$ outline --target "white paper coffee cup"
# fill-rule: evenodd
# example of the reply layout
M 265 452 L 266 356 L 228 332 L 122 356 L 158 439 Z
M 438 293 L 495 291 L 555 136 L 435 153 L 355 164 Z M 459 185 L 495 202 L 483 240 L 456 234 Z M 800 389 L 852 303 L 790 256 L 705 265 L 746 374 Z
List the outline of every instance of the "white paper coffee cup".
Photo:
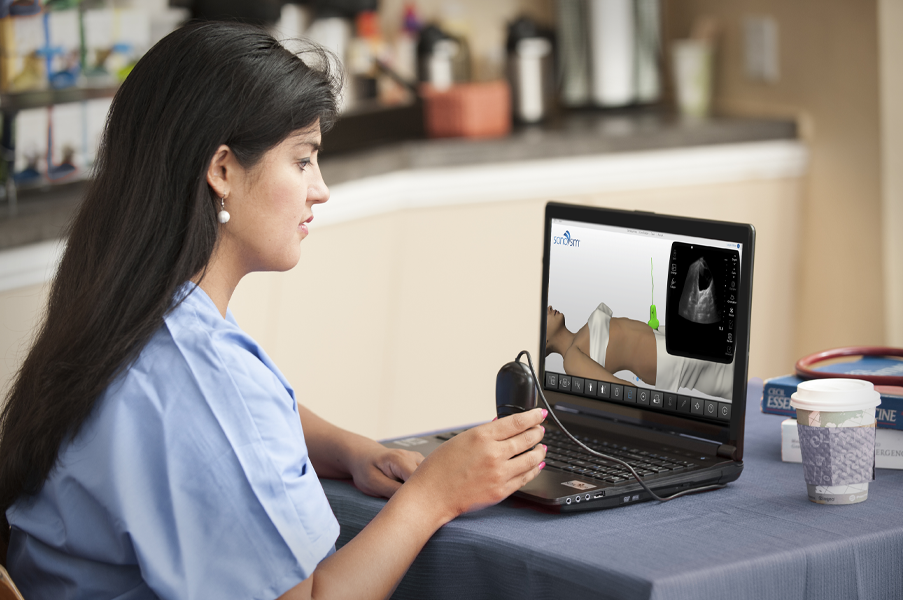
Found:
M 802 382 L 791 396 L 791 404 L 796 410 L 804 470 L 809 499 L 819 504 L 853 504 L 867 500 L 869 483 L 874 477 L 875 409 L 880 403 L 880 395 L 869 381 L 852 379 L 823 379 Z

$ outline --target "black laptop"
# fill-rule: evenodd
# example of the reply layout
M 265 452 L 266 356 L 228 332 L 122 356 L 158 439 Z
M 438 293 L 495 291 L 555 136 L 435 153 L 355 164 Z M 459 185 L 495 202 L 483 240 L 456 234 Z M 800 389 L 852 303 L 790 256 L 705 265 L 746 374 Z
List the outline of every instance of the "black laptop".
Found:
M 590 448 L 628 462 L 656 494 L 664 496 L 688 489 L 731 482 L 741 476 L 755 233 L 751 225 L 551 203 L 545 210 L 542 298 L 539 317 L 541 339 L 537 365 L 543 390 L 564 426 Z M 606 508 L 648 500 L 649 496 L 623 465 L 589 454 L 559 431 L 550 418 L 546 420 L 547 468 L 515 495 L 563 511 Z M 385 442 L 386 446 L 418 450 L 425 454 L 458 433 L 454 431 Z M 521 348 L 512 348 L 512 358 Z

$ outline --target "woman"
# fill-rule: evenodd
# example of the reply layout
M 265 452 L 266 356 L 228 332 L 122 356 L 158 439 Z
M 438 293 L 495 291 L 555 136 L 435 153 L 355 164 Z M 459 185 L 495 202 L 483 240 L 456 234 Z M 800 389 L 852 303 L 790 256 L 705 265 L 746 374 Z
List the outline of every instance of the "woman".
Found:
M 310 67 L 263 32 L 236 24 L 208 23 L 183 27 L 160 42 L 135 67 L 113 100 L 92 182 L 70 232 L 67 249 L 52 286 L 45 321 L 9 395 L 3 414 L 0 447 L 0 498 L 10 526 L 8 569 L 27 598 L 378 598 L 389 594 L 435 529 L 461 513 L 498 502 L 534 477 L 544 465 L 542 439 L 541 410 L 490 423 L 458 436 L 424 461 L 415 452 L 395 451 L 327 423 L 295 402 L 293 390 L 260 347 L 239 329 L 227 306 L 242 276 L 257 270 L 287 270 L 296 265 L 315 207 L 330 196 L 316 165 L 321 134 L 335 118 L 337 83 L 322 52 L 312 52 L 320 70 Z M 337 525 L 316 476 L 350 477 L 366 493 L 391 497 L 384 509 L 356 538 L 336 553 Z M 301 318 L 311 318 L 315 309 L 299 301 Z
M 567 329 L 564 315 L 550 305 L 547 310 L 546 343 L 546 354 L 557 353 L 563 357 L 563 367 L 567 374 L 615 383 L 634 384 L 613 376 L 619 371 L 630 371 L 651 387 L 674 392 L 681 388 L 694 389 L 709 395 L 731 400 L 733 388 L 733 365 L 719 363 L 672 355 L 667 352 L 665 336 L 662 330 L 653 330 L 648 324 L 632 319 L 615 317 L 607 305 L 601 303 L 590 315 L 586 324 L 575 333 Z

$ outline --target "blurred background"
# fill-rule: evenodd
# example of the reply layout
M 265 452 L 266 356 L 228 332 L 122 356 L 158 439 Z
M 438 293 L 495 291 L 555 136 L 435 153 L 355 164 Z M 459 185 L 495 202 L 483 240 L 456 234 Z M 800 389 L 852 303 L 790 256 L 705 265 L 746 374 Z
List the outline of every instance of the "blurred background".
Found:
M 903 62 L 903 0 L 731 0 L 309 0 L 301 3 L 278 0 L 1 0 L 0 5 L 0 105 L 3 157 L 0 168 L 0 388 L 4 392 L 26 351 L 85 180 L 89 176 L 111 98 L 136 61 L 158 40 L 189 19 L 236 19 L 264 26 L 293 49 L 303 37 L 328 47 L 347 73 L 340 121 L 325 137 L 321 166 L 333 198 L 319 209 L 299 266 L 288 274 L 251 274 L 238 290 L 231 306 L 240 323 L 266 348 L 297 389 L 299 399 L 342 426 L 379 438 L 491 419 L 495 372 L 521 349 L 538 349 L 542 210 L 548 200 L 749 222 L 758 229 L 749 376 L 768 377 L 789 373 L 802 354 L 845 345 L 903 345 L 903 168 L 903 73 L 891 66 Z

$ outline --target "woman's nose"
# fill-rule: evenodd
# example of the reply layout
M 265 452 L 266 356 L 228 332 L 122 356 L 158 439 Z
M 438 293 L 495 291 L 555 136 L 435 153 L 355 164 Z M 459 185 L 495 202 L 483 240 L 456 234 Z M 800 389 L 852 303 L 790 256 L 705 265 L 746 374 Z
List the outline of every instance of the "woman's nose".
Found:
M 330 196 L 330 192 L 321 175 L 316 180 L 311 183 L 308 189 L 307 200 L 312 204 L 317 204 L 327 202 Z M 319 174 L 319 170 L 317 170 L 318 176 Z

